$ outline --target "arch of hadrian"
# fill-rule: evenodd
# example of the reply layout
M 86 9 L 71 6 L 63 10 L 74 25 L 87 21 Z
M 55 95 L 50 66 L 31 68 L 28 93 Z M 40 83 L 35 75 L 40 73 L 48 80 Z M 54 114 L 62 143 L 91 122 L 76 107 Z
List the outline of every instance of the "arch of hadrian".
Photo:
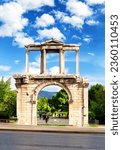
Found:
M 32 44 L 25 46 L 26 48 L 26 73 L 24 74 L 14 74 L 13 76 L 16 81 L 17 95 L 17 116 L 18 124 L 27 125 L 37 125 L 37 97 L 40 90 L 49 85 L 57 85 L 63 88 L 67 93 L 69 97 L 69 125 L 79 126 L 83 126 L 88 125 L 88 80 L 85 78 L 79 76 L 79 45 L 71 44 L 64 44 L 64 43 L 57 40 L 52 39 L 39 44 Z M 60 64 L 59 68 L 59 74 L 57 75 L 51 75 L 46 73 L 46 54 L 48 53 L 59 53 L 59 60 Z M 70 74 L 65 75 L 65 64 L 64 55 L 65 51 L 76 51 L 76 75 Z M 31 51 L 40 51 L 40 73 L 39 75 L 29 74 L 29 52 Z

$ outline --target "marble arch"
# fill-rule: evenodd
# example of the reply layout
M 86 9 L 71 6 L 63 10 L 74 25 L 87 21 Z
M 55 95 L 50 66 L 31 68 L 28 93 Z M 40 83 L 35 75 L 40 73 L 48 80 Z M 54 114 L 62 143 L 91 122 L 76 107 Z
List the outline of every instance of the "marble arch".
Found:
M 88 125 L 88 86 L 89 84 L 87 78 L 81 77 L 79 74 L 79 45 L 73 44 L 64 44 L 63 42 L 53 39 L 46 41 L 39 44 L 32 44 L 25 46 L 26 50 L 26 73 L 24 74 L 14 74 L 13 76 L 16 82 L 17 94 L 17 120 L 18 124 L 25 125 L 37 125 L 37 96 L 39 91 L 43 88 L 48 85 L 57 85 L 61 87 L 66 91 L 69 96 L 69 125 L 78 126 L 84 126 Z M 59 59 L 60 63 L 59 70 L 60 70 L 58 75 L 47 74 L 46 69 L 46 54 L 48 53 L 59 53 Z M 65 74 L 65 60 L 64 55 L 65 51 L 76 51 L 76 74 Z M 41 61 L 40 68 L 40 74 L 30 74 L 29 71 L 29 52 L 32 51 L 40 51 L 40 57 Z

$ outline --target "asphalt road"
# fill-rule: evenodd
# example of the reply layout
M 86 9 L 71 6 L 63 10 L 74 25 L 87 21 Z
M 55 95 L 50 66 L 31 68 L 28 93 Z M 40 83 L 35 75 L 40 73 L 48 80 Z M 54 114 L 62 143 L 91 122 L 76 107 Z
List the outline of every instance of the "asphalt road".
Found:
M 103 134 L 74 134 L 68 133 L 70 134 L 62 133 L 50 133 L 34 132 L 30 132 L 4 131 L 0 131 L 0 150 L 104 150 L 105 148 L 105 135 Z

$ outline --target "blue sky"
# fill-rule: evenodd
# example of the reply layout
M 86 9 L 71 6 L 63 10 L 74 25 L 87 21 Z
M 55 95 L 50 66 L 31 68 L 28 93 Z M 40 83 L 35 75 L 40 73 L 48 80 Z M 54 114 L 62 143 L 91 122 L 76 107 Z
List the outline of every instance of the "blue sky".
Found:
M 54 38 L 68 44 L 80 44 L 80 75 L 88 78 L 91 85 L 98 83 L 104 84 L 104 77 L 105 69 L 104 65 L 105 57 L 104 59 L 105 51 L 105 23 L 104 4 L 104 0 L 33 0 L 1 0 L 0 3 L 0 77 L 3 76 L 7 78 L 11 76 L 16 73 L 25 73 L 25 50 L 24 45 L 35 43 L 39 43 L 49 39 Z M 75 73 L 75 52 L 65 52 L 65 74 Z M 59 65 L 58 54 L 51 54 L 47 56 L 47 73 L 57 73 L 59 69 Z M 40 52 L 31 52 L 29 56 L 30 62 L 30 73 L 39 73 L 40 57 Z M 12 84 L 14 84 L 14 80 L 12 78 Z

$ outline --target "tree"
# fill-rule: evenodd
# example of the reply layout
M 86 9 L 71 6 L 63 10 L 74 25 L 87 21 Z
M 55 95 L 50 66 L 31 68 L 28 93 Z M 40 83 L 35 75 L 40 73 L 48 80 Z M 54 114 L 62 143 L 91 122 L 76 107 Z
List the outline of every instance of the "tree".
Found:
M 10 77 L 5 83 L 3 76 L 0 82 L 0 103 L 4 101 L 5 98 L 6 100 L 6 97 L 8 94 L 10 90 Z
M 40 112 L 50 112 L 51 110 L 51 109 L 49 105 L 48 98 L 44 97 L 40 98 L 39 97 L 37 104 L 37 111 Z
M 95 119 L 99 120 L 100 123 L 105 123 L 105 91 L 104 86 L 100 84 L 98 84 L 91 86 L 91 88 L 89 90 L 89 113 L 90 111 L 89 115 L 89 119 Z
M 9 114 L 10 118 L 12 116 L 16 116 L 16 92 L 15 90 L 11 90 L 10 85 L 11 81 L 10 83 L 10 78 L 6 81 L 5 82 L 3 76 L 2 79 L 0 81 L 0 111 L 4 111 Z
M 17 91 L 13 90 L 11 91 L 10 91 L 6 97 L 3 102 L 3 110 L 7 112 L 11 118 L 11 116 L 16 116 L 16 92 Z
M 46 97 L 42 97 L 38 99 L 37 110 L 39 112 L 51 112 L 53 113 L 58 111 L 59 112 L 68 112 L 68 96 L 66 92 L 64 91 L 66 90 L 61 89 L 63 90 L 61 90 L 55 94 L 52 98 L 53 99 L 49 99 Z
M 50 106 L 54 108 L 53 112 L 57 111 L 62 112 L 68 112 L 68 96 L 65 90 L 63 89 L 60 90 L 60 91 L 55 94 L 49 102 L 50 102 Z

